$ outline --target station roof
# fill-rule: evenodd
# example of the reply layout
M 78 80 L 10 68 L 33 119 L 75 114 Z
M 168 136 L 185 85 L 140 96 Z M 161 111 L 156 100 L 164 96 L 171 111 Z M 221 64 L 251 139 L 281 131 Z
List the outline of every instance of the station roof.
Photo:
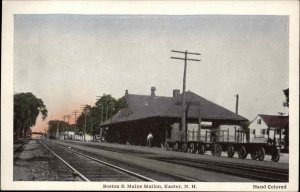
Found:
M 260 116 L 266 124 L 268 127 L 273 128 L 281 128 L 288 129 L 289 127 L 289 116 L 270 115 L 259 114 L 258 116 Z
M 127 108 L 121 110 L 110 119 L 100 125 L 105 126 L 112 124 L 132 121 L 145 119 L 155 117 L 180 118 L 182 113 L 182 108 L 181 104 L 182 98 L 182 93 L 174 97 L 144 95 L 126 94 L 125 97 L 127 105 Z M 187 119 L 198 119 L 200 110 L 201 119 L 211 121 L 218 120 L 240 122 L 249 120 L 237 114 L 202 97 L 190 91 L 185 92 L 186 96 L 186 102 L 188 106 L 188 110 Z

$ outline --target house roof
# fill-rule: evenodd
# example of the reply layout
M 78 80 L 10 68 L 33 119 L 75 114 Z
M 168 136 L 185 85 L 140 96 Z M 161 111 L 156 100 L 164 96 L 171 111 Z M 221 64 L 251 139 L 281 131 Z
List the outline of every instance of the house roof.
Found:
M 289 95 L 289 88 L 288 88 L 284 90 L 283 91 L 286 97 L 290 96 Z
M 182 107 L 181 106 L 182 94 L 180 94 L 175 97 L 156 96 L 128 94 L 124 97 L 126 98 L 127 108 L 121 110 L 110 119 L 102 124 L 101 126 L 117 123 L 126 122 L 135 120 L 139 120 L 154 117 L 159 117 L 180 118 L 181 116 Z M 247 119 L 239 115 L 234 113 L 229 110 L 210 101 L 192 92 L 188 91 L 186 94 L 186 101 L 188 106 L 188 111 L 187 118 L 192 119 L 194 118 L 197 119 L 199 115 L 199 104 L 200 106 L 200 112 L 202 120 L 219 120 L 240 122 L 243 121 L 248 121 Z
M 289 116 L 270 115 L 258 114 L 260 115 L 257 115 L 261 117 L 268 127 L 275 128 L 281 128 L 288 129 L 289 127 Z

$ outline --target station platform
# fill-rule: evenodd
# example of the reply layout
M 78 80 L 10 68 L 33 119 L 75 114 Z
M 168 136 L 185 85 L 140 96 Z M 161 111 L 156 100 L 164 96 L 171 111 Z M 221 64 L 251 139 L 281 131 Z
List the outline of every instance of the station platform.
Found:
M 284 169 L 289 170 L 289 154 L 285 153 L 280 154 L 280 158 L 279 162 L 271 162 L 271 155 L 266 155 L 264 161 L 252 160 L 249 154 L 246 159 L 239 159 L 236 152 L 233 158 L 228 158 L 226 152 L 222 152 L 221 157 L 212 156 L 210 151 L 208 151 L 203 155 L 191 153 L 177 152 L 164 149 L 166 148 L 151 147 L 131 145 L 127 145 L 111 143 L 89 142 L 78 141 L 72 140 L 59 140 L 59 141 L 82 145 L 101 148 L 108 149 L 108 148 L 117 150 L 128 151 L 128 153 L 136 152 L 136 154 L 140 153 L 145 157 L 149 157 L 149 158 L 157 156 L 161 156 L 170 158 L 183 158 L 207 160 L 211 161 L 227 163 L 239 164 L 243 165 L 256 166 L 268 167 L 273 168 Z

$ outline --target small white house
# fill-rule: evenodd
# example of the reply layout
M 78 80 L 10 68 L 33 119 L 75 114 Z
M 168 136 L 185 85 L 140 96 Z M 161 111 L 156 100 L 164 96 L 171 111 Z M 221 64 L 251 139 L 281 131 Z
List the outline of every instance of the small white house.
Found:
M 285 116 L 271 115 L 258 114 L 254 120 L 252 120 L 249 126 L 250 132 L 250 142 L 267 142 L 268 139 L 276 140 L 277 143 L 281 136 L 281 139 L 282 143 L 284 142 L 285 138 L 285 136 L 289 127 L 289 116 Z

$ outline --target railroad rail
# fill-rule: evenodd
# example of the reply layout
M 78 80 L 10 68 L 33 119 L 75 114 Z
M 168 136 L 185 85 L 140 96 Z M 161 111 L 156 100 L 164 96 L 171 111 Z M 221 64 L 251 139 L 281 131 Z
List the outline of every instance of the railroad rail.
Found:
M 150 181 L 154 182 L 155 180 L 129 170 L 127 170 L 118 166 L 101 160 L 79 152 L 57 145 L 51 144 L 53 145 L 49 147 L 40 141 L 41 145 L 42 145 L 46 148 L 65 164 L 72 172 L 77 178 L 83 181 Z
M 20 141 L 22 143 L 17 145 L 15 144 L 14 143 L 14 148 L 13 152 L 16 152 L 20 150 L 30 139 L 22 139 L 24 140 Z
M 154 155 L 149 155 L 154 153 L 144 153 L 138 154 L 137 150 L 132 152 L 133 155 L 140 155 L 144 158 L 147 158 L 170 163 L 182 165 L 195 168 L 195 169 L 204 170 L 217 173 L 221 173 L 240 177 L 253 179 L 258 181 L 269 182 L 288 182 L 289 178 L 289 173 L 288 169 L 280 168 L 267 167 L 260 165 L 253 165 L 237 163 L 222 162 L 205 160 L 206 159 L 198 159 L 182 158 L 178 157 L 174 158 L 160 156 Z M 98 148 L 102 150 L 123 153 L 131 154 L 131 151 L 124 150 L 120 149 L 107 149 L 107 147 L 104 148 L 97 146 L 90 145 L 83 143 L 81 145 L 90 147 L 91 148 Z M 66 145 L 63 142 L 62 145 Z
M 173 181 L 192 182 L 197 182 L 201 181 L 204 182 L 204 180 L 195 179 L 179 175 L 176 175 L 169 173 L 162 172 L 161 170 L 149 169 L 150 168 L 141 167 L 137 165 L 134 165 L 134 169 L 140 171 L 142 170 L 147 172 L 147 175 L 152 175 L 150 176 L 156 177 L 153 175 L 159 175 L 162 177 L 169 178 L 165 181 Z M 120 150 L 122 149 L 117 150 L 111 149 L 107 147 L 104 149 L 98 146 L 92 146 L 85 144 L 80 145 L 76 144 L 74 145 L 82 146 L 86 146 L 90 148 L 96 149 L 100 149 L 105 151 L 109 151 L 113 152 L 131 154 L 136 155 L 151 154 L 155 154 L 153 153 L 145 153 L 141 152 L 140 154 L 136 151 L 131 150 L 128 152 L 125 150 Z M 126 167 L 128 166 L 132 166 L 131 164 L 118 160 L 105 157 L 105 161 L 106 160 L 111 162 L 112 161 L 117 164 L 122 164 Z M 97 157 L 97 155 L 93 153 L 76 148 L 72 147 L 77 150 L 75 151 L 81 151 L 82 153 L 89 154 L 87 155 L 93 157 Z M 58 143 L 56 144 L 64 147 L 69 146 L 64 143 Z M 103 158 L 103 156 L 100 157 Z M 144 156 L 143 156 L 144 158 L 146 157 Z M 158 179 L 157 179 L 157 180 L 161 181 Z M 167 180 L 170 179 L 172 180 Z
M 40 142 L 39 143 L 52 153 L 55 157 L 59 159 L 66 167 L 70 169 L 75 178 L 82 181 L 86 181 L 89 182 L 90 180 L 83 175 L 71 165 L 68 163 L 63 159 L 47 146 L 44 143 Z
M 132 153 L 134 155 L 142 155 L 143 158 L 148 158 L 165 162 L 178 164 L 191 167 L 198 169 L 219 173 L 223 173 L 225 174 L 237 176 L 245 178 L 248 178 L 260 181 L 271 182 L 287 182 L 289 176 L 288 169 L 280 168 L 275 168 L 267 167 L 259 165 L 247 165 L 239 163 L 234 163 L 234 164 L 226 162 L 211 161 L 203 159 L 196 159 L 194 160 L 186 158 L 172 158 L 160 157 L 153 155 L 149 156 L 148 154 L 155 154 L 153 153 L 146 153 L 147 155 L 145 157 L 145 153 L 138 154 L 138 152 L 134 151 Z M 85 143 L 81 143 L 81 145 L 86 146 L 93 148 L 98 148 L 102 150 L 108 151 L 112 151 L 122 153 L 127 153 L 131 154 L 131 151 L 124 150 L 120 149 L 110 149 L 106 147 L 102 147 L 90 145 Z
M 178 158 L 175 159 L 171 158 L 167 158 L 157 157 L 153 159 L 155 159 L 166 162 L 178 164 L 196 168 L 198 169 L 202 169 L 214 172 L 222 173 L 239 176 L 241 177 L 254 179 L 259 181 L 270 182 L 288 182 L 289 177 L 288 172 L 288 170 L 282 169 L 274 169 L 263 167 L 258 167 L 233 164 L 231 164 L 223 162 L 222 163 L 218 162 L 213 162 L 205 160 L 197 160 Z
M 99 149 L 107 151 L 122 153 L 131 154 L 141 156 L 145 157 L 143 156 L 145 155 L 153 155 L 156 153 L 149 152 L 139 151 L 127 149 L 124 150 L 124 149 L 113 148 L 105 146 L 99 146 L 88 143 L 72 143 L 72 144 L 80 146 L 84 146 L 96 149 Z M 64 142 L 70 143 L 69 142 L 65 140 Z

